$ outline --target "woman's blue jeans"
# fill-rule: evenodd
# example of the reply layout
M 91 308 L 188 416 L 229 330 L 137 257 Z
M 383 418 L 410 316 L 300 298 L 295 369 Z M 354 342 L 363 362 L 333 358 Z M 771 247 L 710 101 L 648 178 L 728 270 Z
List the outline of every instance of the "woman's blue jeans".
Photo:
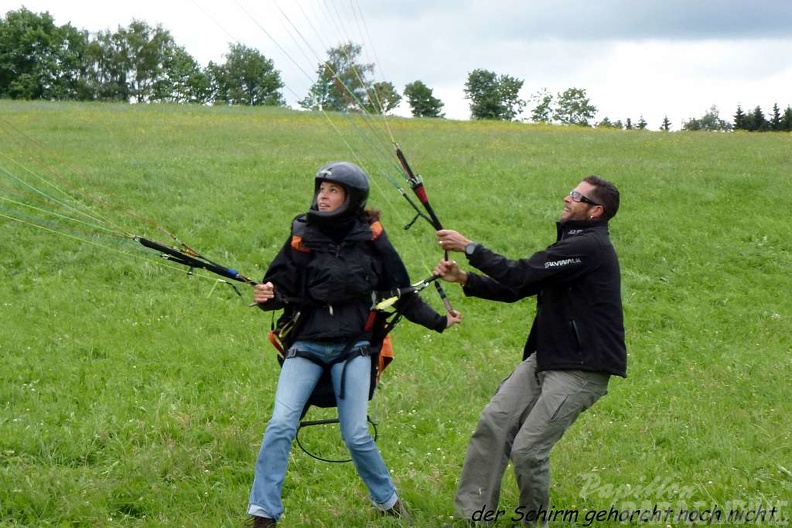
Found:
M 249 499 L 248 514 L 276 519 L 284 512 L 281 497 L 290 451 L 299 423 L 301 413 L 324 369 L 319 363 L 329 364 L 340 356 L 348 344 L 339 343 L 295 342 L 283 364 L 277 385 L 273 413 L 265 431 L 255 467 L 255 475 Z M 397 500 L 396 491 L 388 470 L 368 429 L 367 416 L 371 363 L 371 356 L 356 355 L 347 361 L 333 364 L 331 368 L 331 377 L 336 398 L 342 438 L 348 448 L 357 471 L 368 488 L 371 499 L 377 508 L 384 510 L 391 508 Z M 346 364 L 344 398 L 338 398 L 345 362 Z M 296 350 L 309 354 L 319 362 L 293 355 Z M 355 347 L 368 346 L 368 342 L 358 342 Z

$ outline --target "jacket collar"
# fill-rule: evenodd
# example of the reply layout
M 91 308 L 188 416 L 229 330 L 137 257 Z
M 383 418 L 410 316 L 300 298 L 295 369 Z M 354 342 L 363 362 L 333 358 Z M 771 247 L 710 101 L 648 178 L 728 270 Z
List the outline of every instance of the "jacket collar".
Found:
M 607 233 L 608 224 L 608 220 L 568 220 L 570 221 L 556 223 L 557 231 L 557 241 L 570 236 L 576 235 L 582 232 L 596 228 L 604 228 Z
M 310 222 L 306 224 L 304 233 L 306 243 L 310 245 L 313 243 L 323 244 L 327 243 L 338 244 L 345 242 L 372 240 L 372 228 L 370 224 L 364 222 L 359 218 L 353 216 L 345 226 L 334 226 L 330 229 L 323 228 Z

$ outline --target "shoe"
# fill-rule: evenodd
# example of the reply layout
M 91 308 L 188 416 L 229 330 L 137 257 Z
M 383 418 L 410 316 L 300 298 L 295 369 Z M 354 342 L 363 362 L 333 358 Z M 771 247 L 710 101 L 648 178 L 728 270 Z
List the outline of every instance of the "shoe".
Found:
M 401 500 L 397 500 L 395 504 L 389 509 L 384 511 L 384 514 L 404 519 L 404 520 L 411 521 L 411 517 L 409 513 L 404 506 Z
M 262 517 L 256 516 L 251 516 L 249 525 L 253 528 L 273 528 L 277 526 L 277 521 L 273 519 L 269 518 Z

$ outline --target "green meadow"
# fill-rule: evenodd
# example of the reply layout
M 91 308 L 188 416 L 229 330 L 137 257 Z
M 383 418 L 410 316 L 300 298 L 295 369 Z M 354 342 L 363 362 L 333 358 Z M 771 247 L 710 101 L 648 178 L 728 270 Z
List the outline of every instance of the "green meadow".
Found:
M 107 224 L 170 243 L 159 225 L 209 257 L 258 280 L 287 237 L 291 218 L 309 207 L 315 170 L 328 160 L 345 159 L 379 167 L 396 162 L 371 153 L 372 136 L 360 137 L 344 117 L 265 108 L 0 102 L 0 388 L 0 527 L 242 527 L 255 459 L 272 404 L 279 367 L 266 335 L 272 316 L 249 306 L 253 292 L 243 283 L 233 288 L 201 270 L 191 274 L 131 241 L 54 217 L 41 229 L 17 203 L 31 194 L 20 178 L 51 196 L 67 195 L 85 204 Z M 622 193 L 621 211 L 611 223 L 611 234 L 621 260 L 629 361 L 627 379 L 612 379 L 608 395 L 580 418 L 553 451 L 552 526 L 786 525 L 792 516 L 792 221 L 792 138 L 789 134 L 670 133 L 390 118 L 386 124 L 420 175 L 442 224 L 515 259 L 552 244 L 564 195 L 589 173 L 615 181 Z M 386 371 L 370 407 L 380 448 L 416 526 L 437 527 L 452 522 L 453 498 L 467 443 L 482 408 L 519 360 L 536 306 L 532 299 L 506 305 L 464 297 L 458 285 L 445 286 L 451 302 L 464 316 L 463 324 L 440 335 L 403 321 L 393 332 L 396 360 Z M 352 465 L 319 462 L 294 446 L 284 492 L 285 514 L 279 526 L 346 527 L 406 526 L 401 521 L 376 514 Z M 383 211 L 383 222 L 415 281 L 428 276 L 442 254 L 426 221 L 405 230 L 413 211 L 378 168 L 373 174 L 370 204 Z M 299 434 L 303 445 L 328 456 L 344 454 L 336 428 L 306 428 Z M 514 475 L 506 472 L 500 506 L 502 527 L 520 515 Z M 440 311 L 444 307 L 432 288 L 421 295 Z M 333 417 L 333 411 L 311 409 L 309 418 Z M 34 201 L 36 207 L 56 209 L 58 203 Z M 392 156 L 387 139 L 376 143 Z

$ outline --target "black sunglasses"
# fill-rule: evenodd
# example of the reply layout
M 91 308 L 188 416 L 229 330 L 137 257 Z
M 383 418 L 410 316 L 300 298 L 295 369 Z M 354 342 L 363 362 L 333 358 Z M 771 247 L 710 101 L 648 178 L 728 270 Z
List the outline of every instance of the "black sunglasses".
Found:
M 573 190 L 569 194 L 573 201 L 579 202 L 583 202 L 595 206 L 602 205 L 590 199 L 584 195 L 577 191 Z

